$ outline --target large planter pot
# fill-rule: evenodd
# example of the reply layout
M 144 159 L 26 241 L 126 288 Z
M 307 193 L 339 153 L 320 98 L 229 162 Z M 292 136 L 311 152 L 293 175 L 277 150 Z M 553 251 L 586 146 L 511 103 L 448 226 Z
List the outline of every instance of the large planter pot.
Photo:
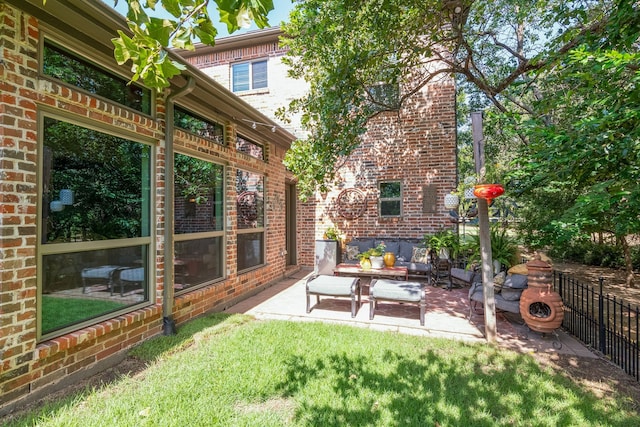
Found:
M 376 269 L 380 269 L 384 267 L 383 257 L 381 256 L 371 256 L 370 258 L 371 264 L 371 268 Z
M 383 256 L 384 265 L 387 267 L 393 267 L 395 264 L 395 259 L 396 261 L 395 254 L 392 252 L 386 252 Z

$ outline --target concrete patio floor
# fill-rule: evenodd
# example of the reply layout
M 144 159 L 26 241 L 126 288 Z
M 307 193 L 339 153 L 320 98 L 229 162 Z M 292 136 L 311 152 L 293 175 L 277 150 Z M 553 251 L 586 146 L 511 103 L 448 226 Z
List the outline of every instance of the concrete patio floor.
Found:
M 473 315 L 469 321 L 468 288 L 447 290 L 439 287 L 427 286 L 426 293 L 427 307 L 425 317 L 425 326 L 420 326 L 419 317 L 419 309 L 416 305 L 380 302 L 376 309 L 374 319 L 369 321 L 368 280 L 364 278 L 363 296 L 362 305 L 358 309 L 356 317 L 352 318 L 350 310 L 351 304 L 348 298 L 321 297 L 320 303 L 316 304 L 315 295 L 311 299 L 311 312 L 306 314 L 305 280 L 313 272 L 302 270 L 292 274 L 265 290 L 229 308 L 227 312 L 248 314 L 260 319 L 273 319 L 295 321 L 313 321 L 343 324 L 383 331 L 389 331 L 429 337 L 439 337 L 474 342 L 486 342 L 484 335 L 484 317 L 482 313 Z M 534 353 L 544 352 L 570 357 L 574 356 L 594 358 L 598 357 L 580 342 L 560 329 L 554 334 L 543 335 L 533 331 L 515 321 L 509 321 L 502 312 L 497 314 L 497 342 L 499 346 L 521 352 Z

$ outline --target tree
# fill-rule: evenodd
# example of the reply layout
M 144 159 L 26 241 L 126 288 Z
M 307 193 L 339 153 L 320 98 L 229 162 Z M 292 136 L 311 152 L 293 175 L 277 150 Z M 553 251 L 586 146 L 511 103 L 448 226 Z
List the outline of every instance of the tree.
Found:
M 119 37 L 113 39 L 115 60 L 121 65 L 131 60 L 133 76 L 132 81 L 142 79 L 146 85 L 159 90 L 169 86 L 169 80 L 180 73 L 184 68 L 180 63 L 173 60 L 167 55 L 167 48 L 194 49 L 194 42 L 200 41 L 205 44 L 214 45 L 217 31 L 213 24 L 209 10 L 212 4 L 216 5 L 220 18 L 220 22 L 225 23 L 230 33 L 247 26 L 252 19 L 260 29 L 268 25 L 267 15 L 273 8 L 273 0 L 125 0 L 128 6 L 127 18 L 130 34 L 118 30 Z M 168 12 L 172 18 L 155 17 L 149 14 L 162 10 Z M 114 0 L 115 5 L 119 0 Z
M 536 236 L 539 244 L 564 241 L 598 232 L 604 232 L 614 236 L 624 255 L 627 274 L 626 286 L 633 286 L 634 275 L 628 235 L 640 232 L 640 52 L 624 52 L 605 46 L 587 50 L 586 46 L 573 52 L 547 78 L 545 90 L 552 91 L 534 105 L 538 116 L 529 120 L 522 128 L 529 135 L 530 145 L 520 152 L 521 156 L 513 175 L 524 198 L 533 201 L 537 207 L 529 218 L 546 218 L 546 224 L 540 224 Z M 539 215 L 540 210 L 547 213 L 543 216 Z
M 282 41 L 289 49 L 288 59 L 293 77 L 306 79 L 310 87 L 308 95 L 291 103 L 287 111 L 281 110 L 280 114 L 301 113 L 303 122 L 310 132 L 309 139 L 294 143 L 284 162 L 299 179 L 299 188 L 307 195 L 331 181 L 336 166 L 358 146 L 360 137 L 366 130 L 368 120 L 383 111 L 394 110 L 419 89 L 442 76 L 455 75 L 473 87 L 503 113 L 517 112 L 531 113 L 530 103 L 526 102 L 535 83 L 533 72 L 554 63 L 588 35 L 601 33 L 607 22 L 607 1 L 588 0 L 568 3 L 560 0 L 543 0 L 536 2 L 520 0 L 454 0 L 450 1 L 410 0 L 400 3 L 390 0 L 366 0 L 346 3 L 339 0 L 308 0 L 297 4 L 284 31 L 289 35 Z M 391 104 L 378 100 L 371 88 L 382 84 L 399 87 L 399 102 Z

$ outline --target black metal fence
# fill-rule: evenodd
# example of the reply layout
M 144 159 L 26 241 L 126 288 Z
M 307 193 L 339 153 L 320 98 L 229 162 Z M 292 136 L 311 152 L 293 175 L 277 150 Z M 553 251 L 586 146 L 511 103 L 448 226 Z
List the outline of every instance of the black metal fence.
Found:
M 603 279 L 600 278 L 598 286 L 592 286 L 581 283 L 568 274 L 554 271 L 553 289 L 561 295 L 565 309 L 562 326 L 570 333 L 587 345 L 597 350 L 623 369 L 627 373 L 640 381 L 640 352 L 639 348 L 640 318 L 640 312 L 637 306 L 633 306 L 620 298 L 603 293 Z

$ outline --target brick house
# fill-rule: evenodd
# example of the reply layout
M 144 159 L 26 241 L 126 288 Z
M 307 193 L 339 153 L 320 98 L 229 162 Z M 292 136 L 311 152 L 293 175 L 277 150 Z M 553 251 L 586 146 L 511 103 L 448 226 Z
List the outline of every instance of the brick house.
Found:
M 295 184 L 281 162 L 294 136 L 191 65 L 160 95 L 139 84 L 126 85 L 131 76 L 129 68 L 116 66 L 111 39 L 127 26 L 122 17 L 102 2 L 89 0 L 5 0 L 0 3 L 0 189 L 0 260 L 2 275 L 0 294 L 0 414 L 120 361 L 129 347 L 204 313 L 225 308 L 280 279 L 296 265 Z M 253 121 L 265 124 L 254 130 Z
M 452 227 L 447 210 L 444 206 L 444 196 L 457 186 L 457 171 L 455 87 L 453 77 L 443 77 L 428 84 L 410 98 L 398 111 L 379 114 L 372 120 L 359 148 L 348 158 L 337 174 L 337 183 L 327 194 L 316 194 L 315 199 L 298 205 L 298 259 L 301 265 L 312 266 L 314 262 L 314 239 L 321 239 L 328 226 L 337 226 L 349 239 L 368 236 L 418 238 L 443 228 Z M 215 46 L 198 46 L 195 51 L 179 51 L 181 56 L 266 115 L 274 118 L 275 111 L 306 92 L 306 82 L 290 79 L 281 58 L 287 53 L 279 44 L 278 39 L 282 32 L 278 27 L 218 39 Z M 299 137 L 305 137 L 297 119 L 293 116 L 289 130 Z

